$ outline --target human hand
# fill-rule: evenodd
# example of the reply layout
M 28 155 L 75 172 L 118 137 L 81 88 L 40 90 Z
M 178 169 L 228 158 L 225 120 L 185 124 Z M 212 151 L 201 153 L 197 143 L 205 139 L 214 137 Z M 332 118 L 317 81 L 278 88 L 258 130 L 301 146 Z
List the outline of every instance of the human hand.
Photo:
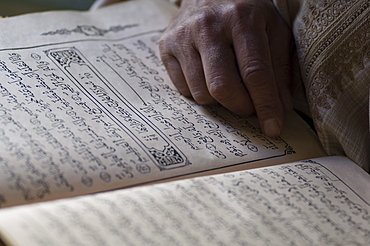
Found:
M 197 103 L 204 104 L 219 103 L 228 109 L 242 116 L 249 116 L 256 113 L 264 133 L 269 136 L 276 136 L 281 132 L 283 125 L 284 111 L 290 110 L 291 104 L 289 87 L 290 81 L 290 60 L 291 38 L 290 30 L 283 21 L 270 0 L 183 0 L 178 14 L 171 22 L 161 38 L 159 46 L 163 62 L 173 83 L 184 96 L 192 96 Z

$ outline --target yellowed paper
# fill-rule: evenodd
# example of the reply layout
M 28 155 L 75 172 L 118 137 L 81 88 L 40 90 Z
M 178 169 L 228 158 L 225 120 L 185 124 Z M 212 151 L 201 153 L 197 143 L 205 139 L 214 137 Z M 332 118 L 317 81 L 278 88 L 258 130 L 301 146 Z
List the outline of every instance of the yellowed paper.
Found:
M 235 116 L 220 107 L 202 107 L 183 97 L 174 89 L 161 62 L 158 51 L 158 41 L 169 20 L 178 9 L 166 1 L 146 1 L 142 0 L 123 3 L 91 12 L 54 12 L 34 14 L 1 20 L 2 39 L 0 53 L 0 207 L 73 196 L 191 175 L 203 175 L 210 172 L 221 172 L 279 163 L 324 155 L 315 135 L 307 125 L 296 115 L 287 116 L 286 129 L 280 137 L 268 138 L 263 135 L 255 118 L 247 119 Z
M 185 180 L 156 185 L 128 189 L 61 201 L 51 202 L 0 210 L 0 233 L 7 242 L 19 245 L 181 245 L 366 245 L 370 243 L 369 235 L 370 221 L 369 215 L 370 205 L 370 176 L 352 162 L 343 157 L 328 157 L 319 159 L 310 160 L 264 168 Z M 359 190 L 353 186 L 355 179 L 362 184 L 363 189 Z M 349 173 L 340 172 L 344 166 Z M 348 177 L 352 177 L 352 182 L 347 182 Z

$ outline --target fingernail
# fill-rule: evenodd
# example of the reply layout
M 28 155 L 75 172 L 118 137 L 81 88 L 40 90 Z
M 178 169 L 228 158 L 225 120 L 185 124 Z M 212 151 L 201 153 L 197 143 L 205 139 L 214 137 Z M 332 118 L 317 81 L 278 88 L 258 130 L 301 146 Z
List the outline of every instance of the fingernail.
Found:
M 266 120 L 265 120 L 262 125 L 263 129 L 262 129 L 263 131 L 266 135 L 271 137 L 279 135 L 281 131 L 281 127 L 277 119 L 275 118 L 271 118 Z

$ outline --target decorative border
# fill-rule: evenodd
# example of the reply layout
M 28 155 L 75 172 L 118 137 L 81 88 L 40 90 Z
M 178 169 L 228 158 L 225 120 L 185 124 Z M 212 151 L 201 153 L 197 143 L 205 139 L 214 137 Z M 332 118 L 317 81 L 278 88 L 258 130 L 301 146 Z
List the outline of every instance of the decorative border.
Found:
M 91 25 L 78 25 L 76 28 L 72 29 L 68 29 L 66 28 L 53 31 L 46 32 L 41 34 L 42 36 L 59 35 L 71 35 L 72 33 L 83 34 L 86 36 L 103 36 L 108 33 L 113 32 L 115 32 L 114 33 L 123 31 L 129 28 L 137 27 L 139 25 L 137 24 L 132 24 L 130 25 L 123 25 L 113 26 L 107 29 L 98 28 L 98 27 Z
M 74 47 L 58 49 L 45 51 L 47 55 L 56 65 L 60 67 L 67 77 L 69 77 L 76 87 L 93 103 L 103 110 L 103 112 L 136 142 L 145 152 L 160 170 L 166 170 L 183 167 L 191 164 L 184 154 L 154 125 L 142 115 L 123 98 L 119 98 L 120 103 L 125 107 L 125 109 L 137 117 L 144 126 L 151 129 L 158 134 L 164 144 L 156 147 L 148 146 L 144 143 L 123 123 L 118 119 L 98 100 L 94 99 L 87 90 L 73 74 L 68 69 L 72 64 L 76 64 L 80 66 L 84 66 L 92 72 L 113 94 L 117 95 L 112 87 L 109 83 L 106 78 L 96 72 L 92 64 Z

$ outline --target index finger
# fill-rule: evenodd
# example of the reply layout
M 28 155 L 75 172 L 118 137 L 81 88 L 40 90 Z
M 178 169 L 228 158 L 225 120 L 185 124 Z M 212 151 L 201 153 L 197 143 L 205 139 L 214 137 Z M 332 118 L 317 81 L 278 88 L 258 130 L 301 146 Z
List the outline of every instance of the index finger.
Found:
M 249 18 L 247 24 L 235 26 L 232 33 L 234 42 L 233 43 L 237 59 L 241 77 L 245 85 L 248 90 L 256 111 L 256 113 L 264 133 L 269 136 L 274 136 L 279 135 L 282 129 L 283 121 L 283 108 L 275 81 L 269 46 L 269 42 L 266 30 L 266 25 L 264 21 L 260 21 L 262 18 L 255 18 L 253 19 Z

